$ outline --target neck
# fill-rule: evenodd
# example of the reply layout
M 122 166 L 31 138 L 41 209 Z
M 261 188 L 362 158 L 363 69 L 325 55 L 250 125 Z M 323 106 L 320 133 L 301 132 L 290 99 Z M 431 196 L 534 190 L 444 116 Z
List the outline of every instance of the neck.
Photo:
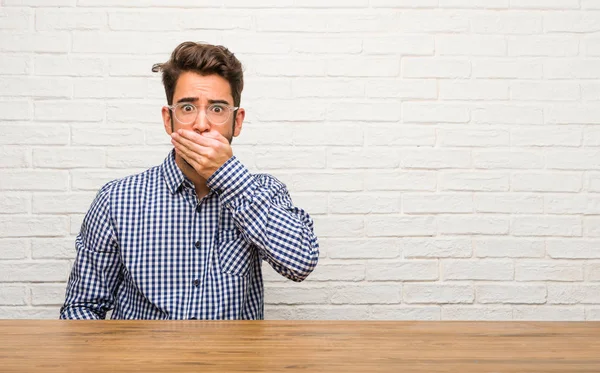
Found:
M 197 196 L 200 199 L 207 195 L 210 190 L 206 184 L 206 180 L 197 173 L 190 164 L 177 154 L 175 154 L 175 161 L 177 165 L 186 177 L 194 184 Z

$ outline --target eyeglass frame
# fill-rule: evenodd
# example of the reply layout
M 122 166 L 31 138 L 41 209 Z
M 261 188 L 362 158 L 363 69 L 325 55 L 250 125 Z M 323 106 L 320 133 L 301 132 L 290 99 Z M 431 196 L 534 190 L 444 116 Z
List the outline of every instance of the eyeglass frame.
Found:
M 196 105 L 190 102 L 180 102 L 173 105 L 166 105 L 165 107 L 169 109 L 173 113 L 173 117 L 183 124 L 189 124 L 194 123 L 197 119 L 200 113 L 199 106 Z M 190 105 L 196 108 L 198 111 L 194 120 L 188 123 L 184 122 L 177 118 L 175 112 L 175 108 L 180 105 Z M 215 124 L 221 125 L 226 123 L 230 119 L 232 114 L 241 107 L 230 106 L 232 105 L 221 103 L 213 103 L 209 105 L 204 109 L 205 114 L 208 119 L 208 109 L 213 106 L 226 107 L 229 111 L 229 115 L 227 119 L 221 123 L 217 123 L 213 122 Z

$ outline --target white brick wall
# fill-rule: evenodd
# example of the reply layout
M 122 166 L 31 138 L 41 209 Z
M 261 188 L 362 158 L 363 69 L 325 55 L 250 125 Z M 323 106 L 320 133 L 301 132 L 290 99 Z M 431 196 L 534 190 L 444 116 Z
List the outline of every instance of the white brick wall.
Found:
M 485 320 L 600 320 L 600 0 L 173 0 L 0 0 L 0 318 L 57 318 L 74 253 L 74 238 L 97 189 L 109 180 L 135 173 L 161 162 L 170 146 L 162 127 L 160 109 L 165 100 L 159 77 L 150 73 L 151 64 L 166 60 L 171 50 L 182 40 L 202 40 L 229 46 L 245 65 L 246 85 L 241 104 L 248 110 L 246 125 L 233 150 L 252 171 L 273 173 L 288 185 L 295 203 L 312 213 L 321 245 L 320 265 L 304 284 L 290 283 L 265 265 L 266 318 L 312 319 Z

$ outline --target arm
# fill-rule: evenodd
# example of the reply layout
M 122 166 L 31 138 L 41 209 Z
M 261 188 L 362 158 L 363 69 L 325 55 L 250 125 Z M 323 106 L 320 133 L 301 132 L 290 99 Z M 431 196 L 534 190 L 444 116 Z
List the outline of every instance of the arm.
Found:
M 115 232 L 110 221 L 109 198 L 108 183 L 98 193 L 83 221 L 80 232 L 76 239 L 77 254 L 67 286 L 65 302 L 60 311 L 60 319 L 104 319 L 108 310 L 112 309 L 113 301 L 113 292 L 117 284 L 120 267 L 118 248 Z
M 312 272 L 317 263 L 319 254 L 317 238 L 313 231 L 313 222 L 309 215 L 303 210 L 293 206 L 291 199 L 285 185 L 270 175 L 262 175 L 252 176 L 234 155 L 207 180 L 207 185 L 218 192 L 222 202 L 232 213 L 235 223 L 242 232 L 243 237 L 257 247 L 260 255 L 266 261 L 280 274 L 294 281 L 302 281 Z

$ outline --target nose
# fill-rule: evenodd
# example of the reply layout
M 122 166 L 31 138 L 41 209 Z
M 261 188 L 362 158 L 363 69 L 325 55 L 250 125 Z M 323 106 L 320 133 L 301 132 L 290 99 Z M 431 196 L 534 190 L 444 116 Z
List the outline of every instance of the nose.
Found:
M 199 110 L 198 114 L 195 121 L 193 125 L 193 128 L 196 132 L 201 133 L 209 130 L 210 128 L 210 123 L 206 114 L 206 110 Z

